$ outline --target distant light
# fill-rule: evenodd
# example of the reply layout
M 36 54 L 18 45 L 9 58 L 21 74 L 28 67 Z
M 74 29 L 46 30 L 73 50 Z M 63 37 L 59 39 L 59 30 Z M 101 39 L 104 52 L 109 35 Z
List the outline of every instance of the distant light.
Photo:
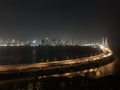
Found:
M 47 40 L 48 40 L 48 37 L 44 38 Z
M 65 41 L 63 41 L 63 44 L 65 44 Z
M 38 41 L 34 40 L 33 39 L 33 43 L 36 43 Z

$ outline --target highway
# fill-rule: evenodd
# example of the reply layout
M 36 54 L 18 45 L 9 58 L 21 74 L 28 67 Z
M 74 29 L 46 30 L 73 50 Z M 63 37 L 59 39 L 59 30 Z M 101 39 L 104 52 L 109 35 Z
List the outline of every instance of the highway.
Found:
M 99 45 L 99 46 L 103 52 L 97 55 L 93 56 L 91 56 L 83 58 L 71 59 L 59 61 L 44 62 L 39 63 L 29 64 L 24 64 L 10 65 L 1 65 L 0 68 L 0 73 L 2 73 L 14 71 L 18 71 L 20 72 L 30 70 L 49 70 L 58 68 L 62 67 L 63 68 L 72 66 L 72 65 L 85 63 L 90 61 L 94 61 L 93 62 L 101 59 L 107 57 L 111 56 L 113 54 L 111 50 L 110 49 L 103 46 L 104 45 Z

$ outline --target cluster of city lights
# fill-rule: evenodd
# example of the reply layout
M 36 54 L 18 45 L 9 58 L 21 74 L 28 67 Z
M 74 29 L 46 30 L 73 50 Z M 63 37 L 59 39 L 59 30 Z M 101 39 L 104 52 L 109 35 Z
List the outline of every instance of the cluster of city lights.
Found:
M 15 39 L 7 40 L 6 41 L 1 39 L 0 40 L 0 46 L 37 46 L 44 45 L 57 46 L 61 45 L 64 46 L 69 45 L 73 46 L 76 45 L 80 45 L 80 42 L 78 41 L 66 39 L 49 39 L 47 36 L 46 38 L 39 40 L 24 41 L 20 41 Z

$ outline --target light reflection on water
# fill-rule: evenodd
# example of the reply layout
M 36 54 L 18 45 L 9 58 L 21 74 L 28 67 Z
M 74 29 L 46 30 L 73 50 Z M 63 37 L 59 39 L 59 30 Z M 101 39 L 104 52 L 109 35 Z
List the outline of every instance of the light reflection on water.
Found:
M 25 80 L 20 79 L 15 81 L 11 81 L 6 83 L 0 83 L 0 90 L 77 90 L 81 89 L 88 90 L 91 88 L 94 88 L 94 83 L 95 85 L 96 81 L 94 82 L 93 78 L 95 78 L 95 80 L 97 80 L 101 77 L 109 75 L 114 73 L 114 67 L 115 61 L 107 65 L 97 68 L 95 68 L 87 70 L 75 72 L 62 74 L 63 75 L 54 75 L 49 77 L 36 79 L 30 78 L 32 79 L 23 79 Z M 107 87 L 108 90 L 109 90 L 108 88 L 110 87 Z M 99 83 L 98 84 L 99 86 Z M 111 87 L 110 88 L 111 90 Z

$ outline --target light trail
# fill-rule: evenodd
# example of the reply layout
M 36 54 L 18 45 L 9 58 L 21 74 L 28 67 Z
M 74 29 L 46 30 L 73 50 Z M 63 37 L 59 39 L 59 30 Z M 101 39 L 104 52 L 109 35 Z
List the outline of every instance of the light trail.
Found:
M 18 71 L 20 72 L 30 70 L 34 70 L 32 71 L 37 70 L 49 70 L 59 68 L 62 66 L 62 68 L 70 67 L 71 66 L 77 64 L 81 64 L 82 66 L 82 63 L 86 63 L 90 61 L 91 62 L 93 62 L 104 58 L 107 57 L 111 56 L 113 54 L 111 50 L 110 49 L 105 47 L 101 45 L 99 45 L 99 46 L 103 52 L 97 55 L 93 56 L 91 56 L 79 59 L 80 58 L 74 59 L 72 59 L 60 61 L 45 62 L 39 63 L 29 64 L 25 64 L 11 65 L 1 65 L 0 68 L 0 73 L 4 73 L 14 71 Z

